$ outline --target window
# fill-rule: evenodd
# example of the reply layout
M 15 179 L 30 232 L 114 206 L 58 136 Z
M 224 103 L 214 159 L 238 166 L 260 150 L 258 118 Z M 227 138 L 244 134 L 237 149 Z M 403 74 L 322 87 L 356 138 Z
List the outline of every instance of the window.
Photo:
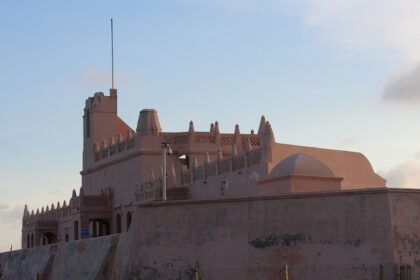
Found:
M 122 215 L 118 214 L 116 216 L 116 233 L 121 233 L 121 216 Z
M 30 236 L 31 235 L 27 234 L 27 243 L 26 247 L 29 248 L 30 248 Z
M 90 111 L 88 110 L 86 110 L 86 125 L 85 123 L 86 127 L 85 125 L 86 129 L 86 138 L 89 138 L 90 136 Z
M 31 247 L 34 247 L 35 246 L 34 241 L 34 235 L 32 232 L 31 237 Z
M 74 221 L 74 240 L 78 240 L 79 238 L 79 223 L 78 221 Z
M 127 231 L 129 230 L 130 226 L 131 226 L 132 216 L 131 212 L 127 212 L 127 220 L 126 218 L 127 222 Z

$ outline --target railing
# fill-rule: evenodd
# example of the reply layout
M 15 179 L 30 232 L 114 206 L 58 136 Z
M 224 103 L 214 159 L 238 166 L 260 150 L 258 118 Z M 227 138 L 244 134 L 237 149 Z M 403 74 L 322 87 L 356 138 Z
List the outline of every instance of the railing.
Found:
M 107 146 L 101 147 L 100 149 L 96 148 L 98 146 L 94 146 L 94 160 L 97 161 L 101 160 L 114 155 L 131 149 L 135 147 L 135 142 L 136 134 L 134 134 L 124 139 L 126 140 L 119 140 L 118 142 L 114 144 L 110 144 Z
M 258 149 L 252 150 L 239 155 L 235 155 L 230 157 L 226 159 L 218 160 L 187 170 L 181 173 L 181 186 L 189 185 L 194 182 L 204 180 L 209 177 L 227 173 L 235 171 L 239 171 L 261 163 L 262 153 L 262 149 L 260 148 Z

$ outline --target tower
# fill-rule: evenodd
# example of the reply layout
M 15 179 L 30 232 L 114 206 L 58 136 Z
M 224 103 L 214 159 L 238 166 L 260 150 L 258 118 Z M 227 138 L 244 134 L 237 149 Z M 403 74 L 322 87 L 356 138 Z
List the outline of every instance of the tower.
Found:
M 128 126 L 117 116 L 117 89 L 110 89 L 110 95 L 106 96 L 103 92 L 96 92 L 93 97 L 89 97 L 86 101 L 83 118 L 83 164 L 83 170 L 85 170 L 93 165 L 94 161 L 94 157 L 93 153 L 95 144 L 99 144 L 104 140 L 106 144 L 110 138 L 116 139 L 121 130 L 124 130 L 124 126 Z

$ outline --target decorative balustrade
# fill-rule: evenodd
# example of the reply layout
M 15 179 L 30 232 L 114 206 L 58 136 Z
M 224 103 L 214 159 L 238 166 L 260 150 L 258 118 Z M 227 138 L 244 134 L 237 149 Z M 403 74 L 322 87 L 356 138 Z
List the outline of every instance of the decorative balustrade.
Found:
M 56 206 L 53 203 L 50 208 L 48 205 L 46 208 L 42 207 L 40 212 L 38 208 L 36 213 L 27 211 L 26 207 L 23 219 L 24 223 L 28 223 L 36 221 L 54 220 L 58 220 L 67 217 L 73 213 L 77 213 L 83 210 L 99 210 L 112 209 L 112 192 L 110 189 L 106 189 L 98 195 L 84 195 L 82 189 L 78 197 L 74 190 L 68 206 L 65 200 L 62 207 L 58 202 Z
M 135 147 L 135 142 L 136 134 L 131 132 L 128 134 L 126 139 L 122 139 L 121 135 L 120 137 L 119 135 L 119 139 L 117 143 L 113 143 L 113 139 L 109 140 L 108 146 L 103 140 L 100 149 L 98 144 L 95 144 L 93 148 L 94 158 L 95 161 L 98 161 L 114 155 L 131 149 Z
M 137 188 L 135 195 L 136 201 L 158 201 L 162 199 L 163 178 L 158 178 L 160 179 L 153 180 L 140 184 Z M 175 178 L 169 177 L 167 180 L 167 185 L 166 194 L 167 200 L 180 200 L 188 198 L 188 188 L 177 186 Z
M 181 185 L 184 186 L 189 185 L 197 181 L 204 180 L 209 177 L 231 172 L 235 171 L 239 171 L 261 163 L 262 155 L 262 149 L 261 148 L 252 150 L 239 155 L 234 155 L 226 159 L 217 160 L 209 163 L 205 163 L 201 166 L 196 167 L 185 171 L 181 173 Z
M 180 133 L 161 133 L 161 141 L 171 145 L 191 143 L 196 144 L 217 144 L 223 146 L 230 146 L 236 143 L 237 138 L 244 148 L 248 142 L 248 138 L 252 146 L 256 147 L 261 145 L 261 136 L 254 134 L 241 134 L 237 135 L 233 134 L 217 134 L 209 132 L 184 132 Z

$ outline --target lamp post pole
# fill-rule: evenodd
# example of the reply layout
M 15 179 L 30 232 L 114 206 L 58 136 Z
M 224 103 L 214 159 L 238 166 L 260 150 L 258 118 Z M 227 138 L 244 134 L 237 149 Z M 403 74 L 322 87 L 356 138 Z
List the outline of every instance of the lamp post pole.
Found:
M 166 158 L 167 154 L 172 154 L 172 151 L 170 146 L 166 142 L 162 142 L 161 144 L 162 158 L 162 180 L 163 178 L 162 187 L 162 200 L 165 201 L 167 200 L 167 162 Z
M 162 177 L 163 181 L 162 190 L 162 200 L 165 201 L 167 200 L 166 192 L 167 186 L 166 173 L 167 175 L 166 161 L 167 145 L 166 143 L 162 143 Z

